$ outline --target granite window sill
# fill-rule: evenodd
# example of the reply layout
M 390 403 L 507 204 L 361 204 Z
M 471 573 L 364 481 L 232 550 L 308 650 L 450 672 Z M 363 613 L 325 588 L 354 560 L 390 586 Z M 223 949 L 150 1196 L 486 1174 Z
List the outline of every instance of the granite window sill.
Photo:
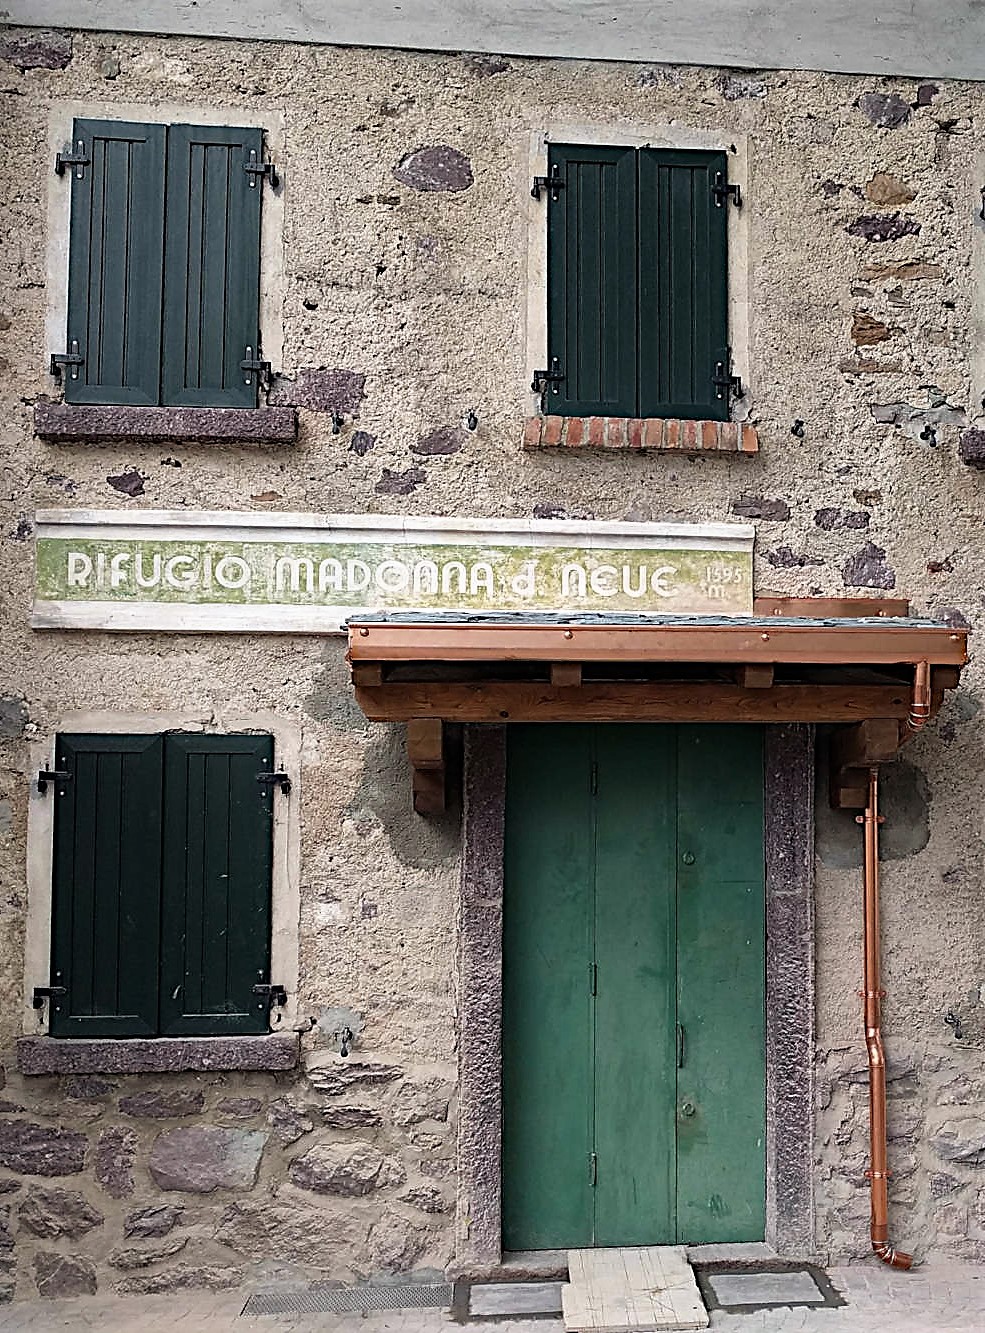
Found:
M 17 1040 L 17 1068 L 22 1075 L 80 1074 L 87 1073 L 118 1074 L 161 1073 L 188 1071 L 286 1071 L 296 1067 L 299 1054 L 298 1036 L 293 1033 L 273 1033 L 269 1035 L 209 1037 L 94 1039 L 58 1039 L 45 1036 L 25 1036 Z
M 297 413 L 295 407 L 227 408 L 205 407 L 141 407 L 68 404 L 40 397 L 34 405 L 34 429 L 38 438 L 51 443 L 172 442 L 293 444 L 297 437 Z

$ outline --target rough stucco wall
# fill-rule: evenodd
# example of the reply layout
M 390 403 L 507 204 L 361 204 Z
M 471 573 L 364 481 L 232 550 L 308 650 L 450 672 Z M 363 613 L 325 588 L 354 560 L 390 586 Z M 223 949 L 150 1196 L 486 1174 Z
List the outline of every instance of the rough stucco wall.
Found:
M 301 1014 L 352 1008 L 363 1023 L 356 1055 L 397 1075 L 332 1098 L 318 1075 L 124 1080 L 94 1097 L 73 1098 L 67 1081 L 9 1079 L 0 1130 L 12 1119 L 82 1131 L 89 1139 L 86 1168 L 53 1184 L 85 1193 L 106 1219 L 76 1235 L 39 1240 L 22 1223 L 23 1201 L 42 1180 L 9 1170 L 4 1265 L 15 1239 L 20 1293 L 125 1281 L 108 1262 L 129 1210 L 171 1202 L 147 1174 L 154 1138 L 183 1124 L 227 1125 L 217 1100 L 256 1097 L 245 1131 L 267 1133 L 256 1185 L 185 1196 L 192 1237 L 179 1256 L 160 1255 L 142 1270 L 166 1289 L 225 1266 L 250 1274 L 266 1251 L 299 1271 L 334 1275 L 443 1266 L 450 1259 L 455 1077 L 454 917 L 459 850 L 456 816 L 429 825 L 410 815 L 410 781 L 399 732 L 365 724 L 353 705 L 338 640 L 31 633 L 31 512 L 41 506 L 264 509 L 489 515 L 756 520 L 758 590 L 801 593 L 896 587 L 920 610 L 977 621 L 981 605 L 981 477 L 957 460 L 971 401 L 976 154 L 985 108 L 977 87 L 800 74 L 734 75 L 712 70 L 465 58 L 296 46 L 78 35 L 44 57 L 0 61 L 6 127 L 0 161 L 8 188 L 0 262 L 3 608 L 0 804 L 0 1046 L 11 1051 L 21 1003 L 28 739 L 52 732 L 63 709 L 274 709 L 303 724 Z M 118 103 L 234 104 L 261 124 L 268 110 L 286 114 L 285 373 L 343 369 L 366 379 L 313 377 L 294 450 L 156 446 L 46 446 L 31 437 L 31 403 L 53 387 L 45 375 L 45 209 L 52 176 L 46 124 L 52 102 L 75 97 Z M 752 302 L 748 382 L 763 449 L 757 458 L 521 453 L 528 132 L 553 118 L 607 124 L 668 123 L 749 135 Z M 887 1012 L 897 1242 L 981 1259 L 985 1217 L 975 1210 L 980 1159 L 985 1163 L 985 1033 L 981 830 L 975 807 L 985 761 L 978 721 L 980 669 L 974 662 L 938 724 L 909 748 L 901 811 L 930 804 L 930 841 L 884 865 Z M 858 873 L 850 864 L 857 831 L 848 817 L 822 835 L 818 882 L 818 1248 L 836 1258 L 866 1253 Z M 92 1174 L 100 1133 L 136 1122 L 119 1109 L 120 1097 L 150 1089 L 202 1091 L 204 1110 L 137 1125 L 133 1195 L 114 1200 Z M 444 144 L 468 156 L 475 182 L 459 192 L 423 192 L 394 178 L 393 168 L 418 147 Z M 291 1160 L 312 1148 L 371 1184 L 367 1194 L 322 1193 L 285 1181 Z M 292 1097 L 301 1137 L 281 1146 L 267 1107 Z M 325 1108 L 364 1107 L 382 1123 L 340 1129 Z M 962 1014 L 967 1039 L 958 1044 L 942 1021 L 949 1006 Z M 335 404 L 350 418 L 336 436 L 324 407 Z M 865 239 L 885 232 L 884 215 L 898 216 L 896 240 Z M 437 428 L 448 453 L 419 452 Z M 40 1252 L 83 1256 L 73 1264 L 34 1258 Z M 474 406 L 479 429 L 458 429 Z M 929 421 L 938 443 L 919 439 Z

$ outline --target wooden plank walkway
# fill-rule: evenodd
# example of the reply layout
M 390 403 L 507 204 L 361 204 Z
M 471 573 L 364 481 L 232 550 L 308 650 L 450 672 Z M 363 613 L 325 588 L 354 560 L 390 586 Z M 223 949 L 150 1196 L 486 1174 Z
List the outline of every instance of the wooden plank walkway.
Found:
M 709 1319 L 683 1246 L 574 1250 L 568 1253 L 569 1283 L 562 1288 L 563 1315 L 566 1333 L 639 1333 L 643 1330 L 673 1329 L 690 1330 L 708 1328 Z

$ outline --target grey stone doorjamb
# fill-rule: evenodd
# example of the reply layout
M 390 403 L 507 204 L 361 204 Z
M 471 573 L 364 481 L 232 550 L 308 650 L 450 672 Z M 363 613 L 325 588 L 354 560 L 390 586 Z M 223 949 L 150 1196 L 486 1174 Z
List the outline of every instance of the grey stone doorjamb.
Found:
M 814 728 L 796 723 L 765 727 L 766 989 L 766 1240 L 782 1257 L 805 1258 L 813 1253 L 813 1189 L 812 1184 L 814 1007 L 813 822 Z M 459 1116 L 455 1270 L 461 1274 L 489 1272 L 501 1265 L 502 963 L 502 922 L 506 777 L 506 726 L 474 725 L 466 727 L 462 867 L 458 913 L 459 967 Z

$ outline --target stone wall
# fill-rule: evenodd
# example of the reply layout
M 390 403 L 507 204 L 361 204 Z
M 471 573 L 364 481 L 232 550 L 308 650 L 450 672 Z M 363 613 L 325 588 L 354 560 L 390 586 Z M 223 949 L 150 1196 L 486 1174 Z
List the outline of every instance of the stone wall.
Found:
M 0 249 L 0 532 L 4 551 L 0 795 L 0 1043 L 8 1070 L 0 1123 L 5 1219 L 0 1258 L 19 1294 L 223 1282 L 235 1273 L 351 1275 L 443 1268 L 452 1258 L 456 1040 L 455 915 L 460 849 L 458 809 L 434 822 L 413 815 L 402 730 L 365 723 L 353 700 L 339 640 L 266 636 L 62 634 L 29 630 L 34 509 L 48 507 L 294 510 L 756 522 L 758 591 L 798 594 L 892 589 L 938 619 L 975 627 L 983 609 L 982 477 L 962 460 L 982 453 L 978 163 L 985 102 L 974 84 L 386 52 L 227 41 L 12 32 L 0 50 L 5 239 Z M 11 1057 L 22 1019 L 29 744 L 53 733 L 67 710 L 277 712 L 302 727 L 300 1013 L 307 1073 L 18 1079 Z M 119 108 L 224 106 L 255 122 L 284 113 L 284 356 L 270 398 L 299 408 L 297 446 L 42 443 L 32 433 L 33 402 L 58 390 L 48 376 L 46 225 L 48 192 L 68 187 L 51 173 L 48 115 L 66 100 Z M 741 411 L 758 433 L 759 453 L 521 448 L 532 399 L 524 391 L 530 132 L 552 121 L 634 128 L 667 123 L 747 139 L 751 342 Z M 985 1044 L 985 898 L 982 894 L 980 664 L 973 662 L 960 689 L 888 780 L 884 920 L 896 1244 L 978 1259 L 985 1231 L 975 1205 L 985 1137 L 981 1060 Z M 835 1259 L 867 1253 L 858 831 L 851 814 L 827 814 L 819 800 L 817 1249 Z M 359 1017 L 359 1040 L 344 1074 L 329 1033 L 340 1009 Z

